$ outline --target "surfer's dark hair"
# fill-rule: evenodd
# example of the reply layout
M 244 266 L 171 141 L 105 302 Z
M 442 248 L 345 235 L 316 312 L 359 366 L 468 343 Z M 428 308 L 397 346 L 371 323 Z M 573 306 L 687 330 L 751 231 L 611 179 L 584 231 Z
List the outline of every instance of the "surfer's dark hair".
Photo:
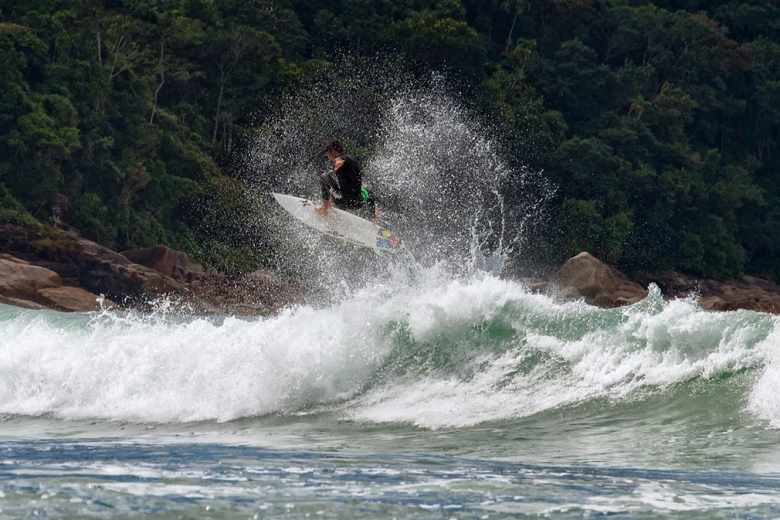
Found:
M 335 152 L 342 153 L 344 152 L 343 146 L 338 139 L 331 139 L 325 146 L 325 152 L 328 153 L 335 151 Z

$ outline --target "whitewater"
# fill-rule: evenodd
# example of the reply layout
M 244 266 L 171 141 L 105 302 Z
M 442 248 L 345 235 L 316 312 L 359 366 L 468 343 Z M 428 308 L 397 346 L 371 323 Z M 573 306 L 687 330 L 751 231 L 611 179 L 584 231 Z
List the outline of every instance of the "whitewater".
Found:
M 277 414 L 327 412 L 347 419 L 412 425 L 433 429 L 472 426 L 487 422 L 514 420 L 550 410 L 606 399 L 614 403 L 628 403 L 671 391 L 676 385 L 713 382 L 749 371 L 755 380 L 746 394 L 746 410 L 769 422 L 775 421 L 773 357 L 780 342 L 775 317 L 754 313 L 707 313 L 691 300 L 664 302 L 656 288 L 645 301 L 630 308 L 601 310 L 579 302 L 559 304 L 544 296 L 531 294 L 523 285 L 486 276 L 471 280 L 442 281 L 435 278 L 416 287 L 375 286 L 361 290 L 352 297 L 328 308 L 297 307 L 263 320 L 112 313 L 74 315 L 2 308 L 0 414 L 150 422 L 226 421 Z
M 277 272 L 306 288 L 305 299 L 269 317 L 195 316 L 180 312 L 172 302 L 155 302 L 152 312 L 112 311 L 68 314 L 0 306 L 0 518 L 378 518 L 468 519 L 505 518 L 780 518 L 780 328 L 777 316 L 749 311 L 707 312 L 693 298 L 668 300 L 653 284 L 643 302 L 609 310 L 533 293 L 513 272 L 523 271 L 525 245 L 544 222 L 546 203 L 554 191 L 541 174 L 508 164 L 488 130 L 470 120 L 468 109 L 434 85 L 415 90 L 404 78 L 363 67 L 369 76 L 309 89 L 287 100 L 279 113 L 260 123 L 241 167 L 241 180 L 256 196 L 233 210 L 244 242 L 267 253 Z M 383 220 L 402 237 L 410 254 L 380 257 L 319 235 L 291 221 L 267 193 L 274 191 L 316 198 L 323 141 L 335 134 L 373 150 L 363 158 L 365 177 L 382 197 Z

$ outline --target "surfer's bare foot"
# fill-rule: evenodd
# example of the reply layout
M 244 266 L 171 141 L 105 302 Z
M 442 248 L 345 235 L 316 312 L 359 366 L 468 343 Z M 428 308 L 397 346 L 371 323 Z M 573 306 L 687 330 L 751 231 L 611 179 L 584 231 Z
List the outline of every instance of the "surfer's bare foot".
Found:
M 333 203 L 329 200 L 323 200 L 322 204 L 317 206 L 313 206 L 313 209 L 324 216 L 327 215 L 328 210 L 332 204 Z
M 379 209 L 375 209 L 375 214 L 372 220 L 370 221 L 374 224 L 377 224 L 378 221 L 380 216 L 380 212 Z

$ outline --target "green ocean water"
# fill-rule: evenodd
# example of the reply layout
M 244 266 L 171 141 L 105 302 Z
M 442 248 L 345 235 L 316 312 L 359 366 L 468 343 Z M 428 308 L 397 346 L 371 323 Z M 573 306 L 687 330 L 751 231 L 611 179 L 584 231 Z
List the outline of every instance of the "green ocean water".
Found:
M 162 518 L 392 518 L 616 517 L 621 518 L 759 518 L 780 516 L 780 396 L 775 358 L 780 343 L 775 316 L 745 311 L 714 313 L 702 311 L 692 299 L 666 302 L 654 287 L 646 300 L 630 307 L 605 310 L 531 294 L 520 284 L 485 275 L 455 279 L 433 275 L 410 284 L 379 284 L 358 290 L 334 304 L 293 307 L 271 318 L 183 317 L 161 312 L 73 314 L 0 307 L 0 517 L 116 518 L 143 515 Z

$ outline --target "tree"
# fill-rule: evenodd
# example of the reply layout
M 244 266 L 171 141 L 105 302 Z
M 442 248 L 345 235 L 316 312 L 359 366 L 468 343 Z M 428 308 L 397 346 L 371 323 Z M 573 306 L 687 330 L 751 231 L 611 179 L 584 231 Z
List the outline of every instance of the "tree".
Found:
M 530 7 L 530 0 L 506 0 L 501 3 L 501 8 L 508 13 L 513 16 L 512 22 L 506 42 L 504 53 L 509 54 L 509 49 L 513 42 L 512 36 L 518 16 Z
M 223 137 L 230 141 L 230 128 L 235 118 L 233 113 L 224 111 L 223 104 L 227 97 L 238 103 L 241 95 L 247 91 L 262 88 L 269 80 L 271 66 L 279 53 L 278 45 L 269 34 L 246 26 L 238 26 L 228 29 L 221 29 L 209 35 L 209 54 L 212 64 L 212 77 L 218 87 L 212 137 L 212 143 L 216 143 L 220 124 L 229 131 Z

